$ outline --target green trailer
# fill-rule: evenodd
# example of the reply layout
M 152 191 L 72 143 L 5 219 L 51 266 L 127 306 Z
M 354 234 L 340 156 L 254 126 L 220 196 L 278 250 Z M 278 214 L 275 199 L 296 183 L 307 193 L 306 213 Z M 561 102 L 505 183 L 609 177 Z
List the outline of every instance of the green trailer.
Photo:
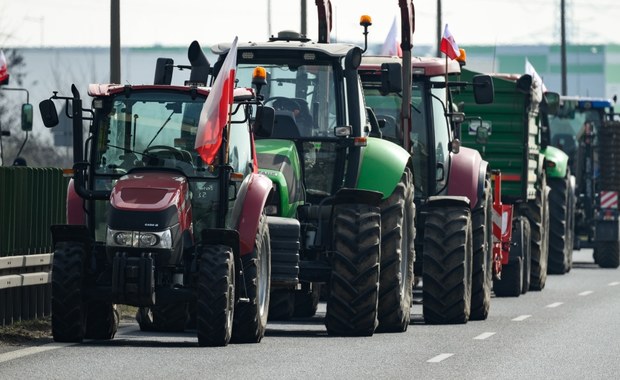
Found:
M 529 235 L 530 244 L 511 248 L 511 252 L 519 253 L 509 255 L 509 261 L 504 263 L 502 271 L 503 280 L 494 282 L 494 293 L 499 296 L 517 296 L 529 290 L 542 290 L 546 284 L 549 235 L 549 193 L 542 142 L 542 119 L 540 113 L 541 105 L 545 105 L 546 101 L 540 85 L 529 74 L 517 75 L 492 74 L 496 98 L 494 103 L 485 105 L 476 104 L 471 88 L 466 87 L 455 93 L 455 99 L 461 110 L 469 116 L 462 125 L 462 144 L 480 151 L 483 159 L 488 161 L 493 169 L 500 170 L 502 174 L 502 203 L 514 205 L 513 220 L 513 240 L 520 240 L 516 236 Z M 470 81 L 479 73 L 463 67 L 460 80 Z M 508 277 L 516 281 L 505 281 Z

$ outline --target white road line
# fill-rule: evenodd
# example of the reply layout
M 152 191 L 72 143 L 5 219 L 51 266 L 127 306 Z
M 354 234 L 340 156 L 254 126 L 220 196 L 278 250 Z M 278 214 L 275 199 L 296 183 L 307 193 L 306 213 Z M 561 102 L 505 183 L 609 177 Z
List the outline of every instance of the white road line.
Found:
M 607 285 L 611 286 L 615 286 L 620 285 L 620 282 L 612 282 Z
M 554 308 L 559 306 L 563 304 L 563 302 L 557 302 L 550 304 L 545 307 L 549 308 Z
M 584 291 L 578 294 L 580 296 L 585 296 L 589 295 L 593 293 L 593 291 L 587 290 L 589 291 Z
M 69 346 L 74 345 L 74 343 L 51 343 L 46 345 L 31 347 L 27 348 L 9 352 L 0 355 L 0 363 L 2 363 L 23 357 L 36 354 L 43 352 L 57 349 L 62 348 Z
M 427 361 L 427 362 L 432 363 L 438 363 L 454 355 L 455 354 L 449 353 L 442 353 L 444 354 L 440 354 L 428 360 Z
M 522 315 L 512 319 L 512 321 L 522 321 L 531 317 L 531 315 Z
M 484 340 L 496 334 L 495 332 L 485 332 L 473 338 L 475 340 Z

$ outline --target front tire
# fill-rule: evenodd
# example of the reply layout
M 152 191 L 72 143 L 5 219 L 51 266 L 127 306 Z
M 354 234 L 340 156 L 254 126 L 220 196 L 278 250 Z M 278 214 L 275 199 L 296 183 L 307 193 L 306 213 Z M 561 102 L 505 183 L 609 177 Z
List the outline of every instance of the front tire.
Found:
M 570 240 L 569 226 L 570 228 L 569 212 L 570 206 L 568 178 L 553 178 L 548 181 L 551 188 L 549 199 L 550 215 L 550 226 L 548 268 L 548 274 L 564 274 L 568 272 L 569 268 L 569 251 L 572 251 L 573 244 Z
M 54 341 L 59 342 L 79 343 L 84 339 L 86 330 L 86 316 L 87 312 L 86 305 L 83 299 L 85 250 L 83 244 L 75 242 L 62 242 L 57 244 L 53 257 L 52 295 L 51 299 L 52 307 L 52 333 Z
M 196 323 L 198 342 L 199 346 L 226 346 L 230 341 L 232 334 L 235 297 L 235 279 L 233 251 L 230 247 L 222 245 L 205 246 L 203 253 L 200 256 L 197 296 Z
M 425 222 L 424 244 L 423 251 L 423 311 L 424 319 L 427 324 L 450 324 L 465 323 L 469 320 L 471 309 L 472 270 L 472 236 L 471 215 L 468 207 L 436 207 L 429 210 Z
M 543 175 L 543 180 L 540 188 L 536 190 L 536 196 L 535 200 L 529 201 L 523 205 L 522 211 L 523 215 L 527 217 L 530 225 L 531 240 L 530 283 L 529 290 L 539 291 L 543 289 L 546 283 L 547 273 L 548 250 L 549 212 L 549 208 L 548 199 L 546 195 L 546 180 Z
M 349 336 L 372 336 L 378 324 L 378 306 L 381 233 L 381 217 L 379 208 L 360 204 L 342 204 L 334 207 L 333 236 L 333 252 L 331 260 L 332 273 L 329 283 L 330 289 L 325 320 L 326 329 L 330 335 Z

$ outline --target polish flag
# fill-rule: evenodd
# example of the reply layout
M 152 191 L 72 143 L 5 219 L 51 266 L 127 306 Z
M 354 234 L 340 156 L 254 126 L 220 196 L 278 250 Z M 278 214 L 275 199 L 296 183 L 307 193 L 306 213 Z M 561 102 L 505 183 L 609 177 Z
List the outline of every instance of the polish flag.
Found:
M 9 78 L 8 67 L 7 63 L 6 58 L 2 50 L 0 50 L 0 84 L 7 84 Z
M 397 38 L 398 32 L 398 28 L 396 16 L 393 21 L 392 25 L 382 47 L 381 54 L 383 56 L 397 56 L 402 57 L 402 49 L 399 42 Z
M 450 59 L 454 60 L 460 56 L 459 48 L 453 36 L 450 32 L 448 28 L 448 24 L 445 25 L 444 33 L 441 40 L 440 47 L 440 51 L 447 55 Z
M 236 70 L 237 52 L 237 37 L 235 37 L 231 47 L 222 65 L 217 77 L 203 106 L 200 116 L 195 143 L 195 148 L 205 163 L 212 164 L 222 143 L 222 136 L 223 130 L 228 121 L 230 105 L 233 103 L 233 94 Z

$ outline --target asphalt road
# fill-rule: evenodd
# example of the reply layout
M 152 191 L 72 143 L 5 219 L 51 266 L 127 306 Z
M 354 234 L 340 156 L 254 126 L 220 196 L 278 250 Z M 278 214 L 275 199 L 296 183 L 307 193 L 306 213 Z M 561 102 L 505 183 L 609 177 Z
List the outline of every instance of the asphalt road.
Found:
M 432 326 L 423 324 L 420 304 L 413 305 L 413 321 L 406 332 L 399 334 L 379 334 L 366 338 L 337 338 L 327 336 L 322 319 L 326 305 L 320 305 L 319 313 L 315 318 L 287 323 L 269 323 L 267 335 L 259 345 L 231 345 L 219 348 L 199 348 L 192 332 L 180 334 L 160 334 L 140 332 L 136 323 L 124 324 L 114 340 L 107 342 L 88 341 L 80 345 L 52 344 L 20 349 L 0 354 L 0 379 L 107 379 L 117 377 L 124 379 L 146 378 L 191 379 L 249 378 L 270 379 L 497 379 L 620 379 L 620 270 L 601 269 L 593 264 L 590 250 L 575 252 L 575 267 L 568 275 L 550 276 L 544 291 L 528 293 L 518 298 L 493 298 L 489 318 L 485 321 L 470 322 L 464 325 Z

